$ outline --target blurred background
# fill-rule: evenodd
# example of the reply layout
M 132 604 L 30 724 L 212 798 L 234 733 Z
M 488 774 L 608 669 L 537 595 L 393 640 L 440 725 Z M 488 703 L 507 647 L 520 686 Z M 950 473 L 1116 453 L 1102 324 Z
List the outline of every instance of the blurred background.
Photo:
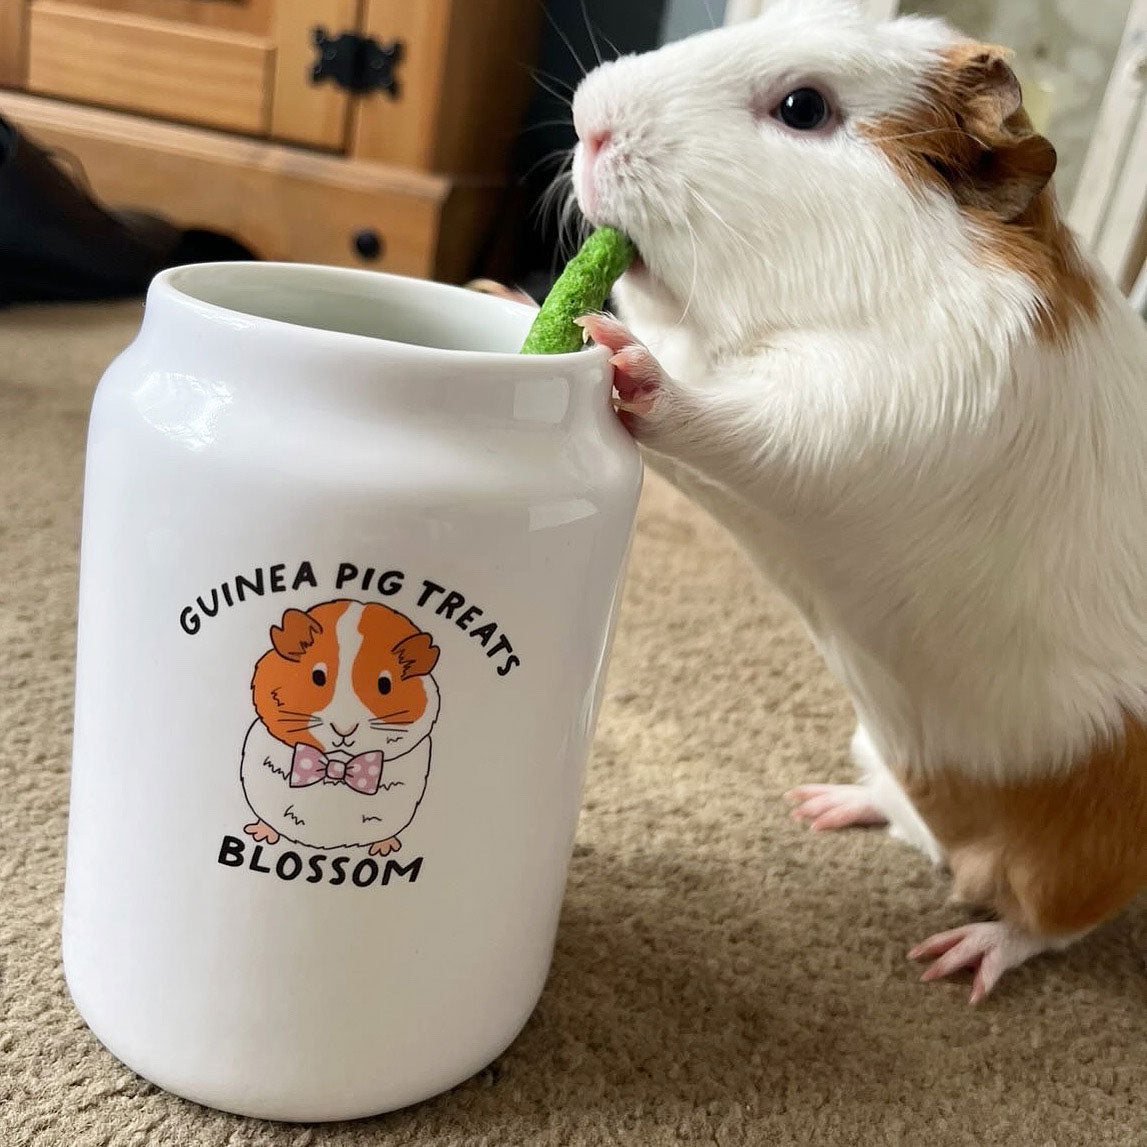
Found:
M 538 298 L 563 260 L 561 194 L 549 190 L 565 169 L 574 139 L 567 102 L 584 70 L 619 53 L 634 52 L 760 12 L 766 0 L 387 0 L 0 0 L 0 300 L 130 293 L 159 263 L 239 256 L 335 263 L 459 281 L 483 275 L 522 284 Z M 1147 69 L 1147 0 L 868 0 L 875 13 L 914 12 L 945 16 L 972 35 L 1013 46 L 1030 111 L 1060 152 L 1059 192 L 1076 226 L 1128 292 L 1147 303 L 1143 265 L 1147 239 L 1147 123 L 1142 102 Z

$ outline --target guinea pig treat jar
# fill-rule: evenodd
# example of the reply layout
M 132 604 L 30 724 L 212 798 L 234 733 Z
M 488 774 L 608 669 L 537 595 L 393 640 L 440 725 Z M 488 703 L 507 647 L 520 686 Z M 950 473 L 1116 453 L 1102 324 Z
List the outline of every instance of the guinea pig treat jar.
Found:
M 65 975 L 77 1008 L 99 1039 L 130 1068 L 173 1093 L 238 1114 L 297 1121 L 358 1118 L 418 1102 L 463 1081 L 507 1048 L 534 1009 L 548 970 L 641 477 L 640 457 L 613 412 L 607 349 L 525 357 L 516 353 L 533 317 L 528 307 L 457 288 L 360 271 L 275 264 L 213 264 L 167 270 L 152 283 L 140 334 L 107 371 L 96 392 L 89 431 L 82 542 L 73 773 L 63 930 Z

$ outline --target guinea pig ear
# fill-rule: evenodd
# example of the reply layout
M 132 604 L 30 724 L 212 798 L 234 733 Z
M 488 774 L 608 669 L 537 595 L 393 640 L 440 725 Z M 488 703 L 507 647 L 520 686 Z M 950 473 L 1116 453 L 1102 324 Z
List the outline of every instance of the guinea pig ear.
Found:
M 317 636 L 323 632 L 322 625 L 310 614 L 291 608 L 284 613 L 281 626 L 271 626 L 270 635 L 273 648 L 283 658 L 291 661 L 298 662 L 306 650 L 312 646 Z
M 431 673 L 438 661 L 440 650 L 433 643 L 431 636 L 425 632 L 419 632 L 404 639 L 394 646 L 392 651 L 397 657 L 402 668 L 402 679 L 404 680 Z
M 954 138 L 941 154 L 928 157 L 934 168 L 945 178 L 960 205 L 985 211 L 1007 223 L 1021 218 L 1048 184 L 1057 166 L 1057 155 L 1051 143 L 1035 131 L 1023 106 L 1021 86 L 1008 61 L 1012 54 L 1005 48 L 984 44 L 966 44 L 950 56 L 950 110 L 964 139 Z

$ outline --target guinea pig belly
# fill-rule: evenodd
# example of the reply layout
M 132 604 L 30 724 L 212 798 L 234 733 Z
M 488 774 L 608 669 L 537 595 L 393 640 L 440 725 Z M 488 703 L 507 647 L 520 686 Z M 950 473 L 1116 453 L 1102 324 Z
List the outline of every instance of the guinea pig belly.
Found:
M 430 758 L 430 747 L 428 739 L 402 757 L 384 763 L 378 792 L 371 795 L 359 793 L 344 783 L 321 782 L 303 787 L 284 785 L 279 794 L 280 809 L 275 827 L 291 840 L 311 847 L 328 849 L 363 846 L 393 838 L 409 825 L 425 790 Z
M 1066 937 L 1084 932 L 1120 911 L 1147 883 L 1147 727 L 1128 720 L 1124 737 L 1111 744 L 1101 745 L 1071 767 L 1007 783 L 976 779 L 954 768 L 926 777 L 904 777 L 904 786 L 916 809 L 948 853 L 958 896 L 990 905 L 1006 918 L 1037 935 Z

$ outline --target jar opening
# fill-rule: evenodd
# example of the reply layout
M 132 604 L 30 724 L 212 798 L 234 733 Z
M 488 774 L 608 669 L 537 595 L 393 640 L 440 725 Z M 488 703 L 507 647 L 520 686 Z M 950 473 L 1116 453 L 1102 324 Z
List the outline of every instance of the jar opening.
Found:
M 365 271 L 303 264 L 223 263 L 180 267 L 163 274 L 171 288 L 196 301 L 251 317 L 342 334 L 370 337 L 439 350 L 502 354 L 516 354 L 533 319 L 533 310 L 523 305 L 442 284 Z

